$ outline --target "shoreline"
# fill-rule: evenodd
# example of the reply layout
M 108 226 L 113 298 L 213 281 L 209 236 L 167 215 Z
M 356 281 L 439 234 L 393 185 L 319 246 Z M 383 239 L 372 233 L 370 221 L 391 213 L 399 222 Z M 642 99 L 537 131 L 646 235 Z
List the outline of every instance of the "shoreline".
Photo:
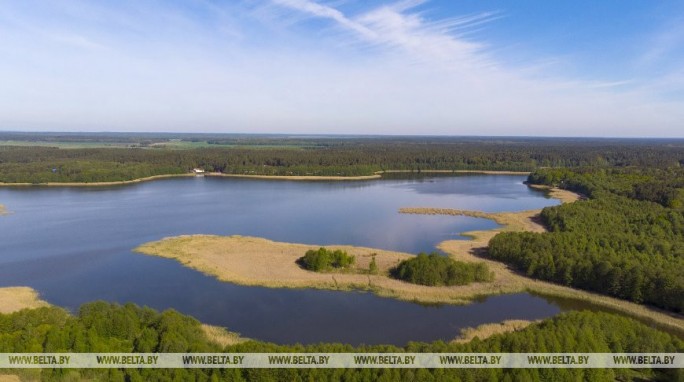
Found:
M 0 182 L 0 187 L 16 187 L 20 188 L 25 187 L 98 187 L 115 186 L 133 184 L 156 180 L 181 177 L 193 177 L 196 175 L 191 173 L 187 173 L 185 174 L 168 174 L 146 177 L 123 181 L 99 182 L 56 182 L 34 183 L 10 183 Z
M 475 174 L 498 175 L 528 175 L 532 172 L 526 171 L 519 171 L 497 170 L 386 170 L 376 172 L 376 174 L 393 173 L 412 173 L 416 174 L 429 173 L 436 173 L 459 174 Z
M 215 173 L 212 172 L 203 174 L 206 176 L 213 177 L 225 177 L 240 178 L 255 179 L 278 180 L 307 181 L 347 181 L 380 179 L 382 176 L 379 174 L 359 176 L 322 176 L 308 175 L 304 176 L 270 175 L 261 175 L 239 174 L 233 174 Z
M 419 171 L 409 170 L 388 170 L 384 171 L 377 171 L 373 175 L 353 176 L 322 176 L 308 175 L 304 176 L 272 175 L 231 174 L 225 173 L 209 172 L 201 174 L 190 173 L 176 174 L 165 174 L 133 179 L 132 180 L 101 182 L 54 182 L 32 183 L 24 182 L 12 183 L 0 182 L 0 187 L 101 187 L 126 185 L 162 179 L 202 176 L 215 177 L 226 177 L 252 179 L 303 181 L 352 181 L 382 179 L 382 174 L 389 173 L 413 173 L 417 174 L 424 173 L 470 174 L 499 175 L 529 175 L 530 172 L 507 171 L 491 170 L 423 170 Z

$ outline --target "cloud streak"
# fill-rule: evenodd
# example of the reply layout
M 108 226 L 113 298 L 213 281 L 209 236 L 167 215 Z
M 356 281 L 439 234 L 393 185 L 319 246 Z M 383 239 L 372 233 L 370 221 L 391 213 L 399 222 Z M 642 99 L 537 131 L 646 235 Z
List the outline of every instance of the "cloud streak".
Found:
M 337 9 L 308 0 L 273 0 L 274 4 L 293 9 L 312 16 L 331 20 L 348 30 L 354 32 L 366 42 L 370 44 L 400 49 L 411 54 L 416 58 L 455 65 L 474 64 L 482 65 L 487 62 L 483 44 L 468 41 L 454 36 L 455 31 L 465 32 L 475 27 L 492 21 L 500 16 L 494 12 L 486 12 L 432 22 L 428 22 L 417 13 L 407 13 L 426 1 L 406 1 L 379 7 L 355 17 L 349 17 Z

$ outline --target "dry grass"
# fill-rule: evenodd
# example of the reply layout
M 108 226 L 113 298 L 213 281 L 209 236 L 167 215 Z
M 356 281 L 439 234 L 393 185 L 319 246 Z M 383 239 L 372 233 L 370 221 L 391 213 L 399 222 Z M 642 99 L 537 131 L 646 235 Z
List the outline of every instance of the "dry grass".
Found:
M 226 329 L 222 327 L 215 326 L 206 324 L 202 324 L 201 327 L 207 339 L 211 342 L 223 347 L 237 344 L 248 341 L 250 339 L 243 338 L 237 333 L 231 332 Z
M 40 300 L 37 292 L 31 288 L 27 287 L 6 287 L 4 288 L 0 288 L 0 313 L 5 314 L 14 312 L 28 308 L 35 308 L 49 306 L 47 302 Z
M 0 382 L 21 382 L 21 379 L 16 375 L 0 375 Z
M 451 341 L 453 343 L 467 343 L 471 341 L 476 337 L 482 340 L 497 334 L 513 332 L 521 330 L 534 323 L 541 322 L 539 321 L 517 320 L 507 320 L 499 323 L 484 324 L 473 328 L 467 328 L 463 329 L 458 337 Z

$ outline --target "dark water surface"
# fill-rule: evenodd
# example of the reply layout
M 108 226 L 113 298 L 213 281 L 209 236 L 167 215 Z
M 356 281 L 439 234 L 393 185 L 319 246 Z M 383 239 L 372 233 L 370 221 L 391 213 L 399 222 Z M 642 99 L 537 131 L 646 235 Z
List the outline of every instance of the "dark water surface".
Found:
M 354 344 L 405 343 L 410 340 L 423 341 L 453 338 L 464 327 L 510 319 L 538 319 L 557 314 L 562 308 L 550 300 L 527 294 L 497 296 L 466 306 L 426 306 L 377 297 L 369 293 L 278 289 L 239 286 L 221 282 L 180 265 L 176 261 L 132 253 L 132 249 L 145 242 L 182 234 L 252 235 L 279 241 L 319 244 L 348 244 L 409 252 L 432 251 L 439 242 L 460 237 L 459 232 L 494 228 L 496 224 L 489 220 L 468 217 L 404 215 L 397 212 L 400 207 L 431 207 L 482 210 L 490 212 L 532 209 L 559 203 L 522 184 L 523 176 L 469 176 L 433 177 L 344 182 L 308 182 L 253 180 L 222 178 L 177 178 L 119 187 L 95 188 L 0 188 L 0 201 L 12 214 L 0 218 L 0 286 L 24 285 L 34 287 L 48 302 L 74 310 L 83 303 L 99 299 L 124 303 L 131 302 L 159 309 L 174 308 L 207 323 L 224 326 L 248 337 L 281 343 L 336 341 Z

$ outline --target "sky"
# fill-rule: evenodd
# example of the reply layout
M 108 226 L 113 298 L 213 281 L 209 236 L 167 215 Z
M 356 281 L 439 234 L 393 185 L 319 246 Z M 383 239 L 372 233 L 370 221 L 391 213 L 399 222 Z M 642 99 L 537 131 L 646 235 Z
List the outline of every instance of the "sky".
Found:
M 684 1 L 606 0 L 599 1 L 351 0 L 175 0 L 69 1 L 0 0 L 0 131 L 109 131 L 341 134 L 663 137 L 684 137 Z

